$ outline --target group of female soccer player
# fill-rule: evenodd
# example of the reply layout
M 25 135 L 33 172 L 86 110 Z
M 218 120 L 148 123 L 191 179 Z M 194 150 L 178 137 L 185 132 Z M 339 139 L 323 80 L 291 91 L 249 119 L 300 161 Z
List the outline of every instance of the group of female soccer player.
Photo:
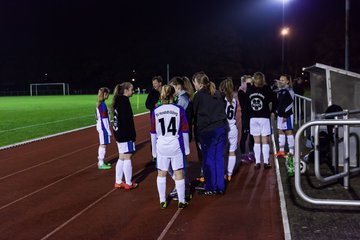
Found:
M 215 85 L 204 72 L 199 72 L 193 75 L 192 82 L 186 77 L 173 77 L 169 84 L 163 86 L 161 77 L 153 78 L 153 86 L 158 93 L 149 95 L 147 102 L 147 108 L 151 107 L 150 116 L 150 127 L 152 154 L 158 170 L 157 183 L 160 205 L 163 210 L 168 206 L 166 194 L 166 176 L 168 172 L 175 182 L 174 194 L 178 200 L 178 207 L 182 209 L 188 206 L 185 196 L 186 185 L 185 180 L 186 157 L 190 152 L 189 143 L 192 137 L 192 126 L 194 126 L 194 134 L 196 143 L 202 159 L 202 171 L 205 181 L 204 189 L 198 193 L 205 195 L 214 195 L 223 194 L 225 190 L 225 181 L 231 181 L 236 161 L 235 153 L 238 143 L 238 131 L 236 115 L 238 101 L 234 96 L 234 85 L 232 79 L 228 78 L 221 82 L 218 91 Z M 291 89 L 291 80 L 289 76 L 283 74 L 278 82 L 279 90 L 277 94 L 266 85 L 265 78 L 262 73 L 258 72 L 251 76 L 244 76 L 238 94 L 242 115 L 242 137 L 240 142 L 243 160 L 251 160 L 251 155 L 245 153 L 245 142 L 249 133 L 254 139 L 253 148 L 250 140 L 249 153 L 253 152 L 255 160 L 255 168 L 259 169 L 261 165 L 260 157 L 262 152 L 264 169 L 272 168 L 269 159 L 270 152 L 269 139 L 271 132 L 270 119 L 271 115 L 270 102 L 277 113 L 278 119 L 278 127 L 280 131 L 279 140 L 280 148 L 283 152 L 285 143 L 284 138 L 286 133 L 290 152 L 293 152 L 292 121 L 292 105 L 293 93 Z M 115 188 L 134 189 L 139 185 L 132 181 L 132 169 L 131 158 L 135 150 L 136 131 L 135 131 L 133 115 L 129 99 L 133 93 L 133 85 L 128 82 L 116 85 L 111 107 L 114 117 L 113 129 L 119 152 L 119 157 L 116 166 Z M 109 89 L 101 88 L 98 93 L 97 112 L 97 129 L 99 133 L 100 144 L 98 152 L 98 169 L 110 169 L 111 165 L 104 163 L 106 145 L 110 143 L 110 118 L 105 102 L 109 95 Z M 223 157 L 228 156 L 227 162 Z M 125 181 L 122 181 L 124 175 Z

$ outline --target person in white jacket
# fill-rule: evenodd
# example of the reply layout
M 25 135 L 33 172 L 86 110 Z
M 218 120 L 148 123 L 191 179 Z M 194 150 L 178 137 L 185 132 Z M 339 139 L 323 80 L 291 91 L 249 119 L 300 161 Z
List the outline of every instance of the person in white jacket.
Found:
M 185 200 L 185 182 L 183 170 L 184 166 L 184 156 L 190 154 L 189 143 L 189 127 L 184 109 L 180 106 L 174 104 L 174 100 L 175 88 L 169 85 L 162 86 L 160 97 L 161 105 L 155 108 L 151 115 L 150 125 L 151 125 L 150 129 L 152 145 L 152 155 L 157 158 L 157 168 L 158 170 L 157 185 L 160 201 L 160 208 L 165 209 L 168 204 L 166 198 L 166 175 L 171 164 L 172 169 L 174 172 L 176 189 L 178 194 L 178 207 L 181 209 L 185 208 L 189 204 Z

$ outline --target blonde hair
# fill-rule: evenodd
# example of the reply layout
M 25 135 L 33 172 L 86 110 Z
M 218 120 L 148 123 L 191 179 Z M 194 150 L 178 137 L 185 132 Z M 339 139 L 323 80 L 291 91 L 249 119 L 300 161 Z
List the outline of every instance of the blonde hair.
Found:
M 254 85 L 256 87 L 262 87 L 266 85 L 265 76 L 264 74 L 260 72 L 255 72 L 257 73 L 254 73 L 253 77 L 254 81 L 253 79 Z
M 221 82 L 219 88 L 220 91 L 224 93 L 228 102 L 232 105 L 233 94 L 234 88 L 233 82 L 231 78 L 227 78 Z
M 167 104 L 172 103 L 174 102 L 174 98 L 175 90 L 173 86 L 169 85 L 164 85 L 161 90 L 160 97 L 160 99 L 163 104 Z
M 216 87 L 214 83 L 210 81 L 207 75 L 203 72 L 197 72 L 199 73 L 195 73 L 193 77 L 193 81 L 203 85 L 203 87 L 207 88 L 210 92 L 211 95 L 214 96 L 216 91 Z
M 242 83 L 246 82 L 247 79 L 251 79 L 252 81 L 252 76 L 250 75 L 244 75 L 241 77 L 241 81 Z
M 112 113 L 115 109 L 115 106 L 118 96 L 123 95 L 126 88 L 127 89 L 128 89 L 133 86 L 130 82 L 123 82 L 125 83 L 117 84 L 114 89 L 114 93 L 111 106 Z
M 99 106 L 101 102 L 105 101 L 105 93 L 107 94 L 111 93 L 110 92 L 109 88 L 105 87 L 101 87 L 98 91 L 98 95 L 97 106 Z

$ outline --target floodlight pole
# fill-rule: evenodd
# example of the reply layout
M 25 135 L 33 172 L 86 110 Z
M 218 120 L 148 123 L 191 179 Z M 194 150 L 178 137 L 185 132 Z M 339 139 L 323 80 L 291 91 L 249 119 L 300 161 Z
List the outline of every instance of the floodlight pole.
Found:
M 286 35 L 282 34 L 282 55 L 281 70 L 281 74 L 285 73 L 284 72 L 285 58 L 285 36 Z M 282 0 L 282 30 L 285 26 L 285 0 Z

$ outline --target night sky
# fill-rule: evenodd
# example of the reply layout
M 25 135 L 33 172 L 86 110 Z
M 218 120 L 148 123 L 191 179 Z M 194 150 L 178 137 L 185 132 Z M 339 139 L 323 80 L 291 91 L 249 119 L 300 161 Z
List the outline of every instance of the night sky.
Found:
M 0 4 L 0 85 L 2 89 L 27 89 L 30 82 L 69 82 L 72 89 L 97 88 L 104 85 L 112 88 L 118 82 L 129 81 L 132 77 L 136 77 L 136 85 L 143 87 L 150 86 L 152 75 L 162 75 L 166 80 L 166 64 L 170 65 L 170 77 L 176 75 L 186 75 L 190 77 L 194 73 L 203 69 L 215 82 L 227 76 L 238 79 L 244 74 L 251 74 L 258 70 L 264 72 L 268 79 L 274 79 L 280 74 L 281 64 L 281 42 L 280 30 L 282 23 L 282 0 L 241 0 L 205 1 L 201 0 L 165 1 L 46 0 L 2 0 Z M 310 66 L 317 62 L 343 68 L 344 62 L 345 0 L 290 0 L 285 6 L 285 25 L 290 26 L 290 34 L 285 40 L 285 70 L 295 77 L 301 74 L 302 67 Z M 350 21 L 350 70 L 360 73 L 360 3 L 356 0 L 351 0 Z

